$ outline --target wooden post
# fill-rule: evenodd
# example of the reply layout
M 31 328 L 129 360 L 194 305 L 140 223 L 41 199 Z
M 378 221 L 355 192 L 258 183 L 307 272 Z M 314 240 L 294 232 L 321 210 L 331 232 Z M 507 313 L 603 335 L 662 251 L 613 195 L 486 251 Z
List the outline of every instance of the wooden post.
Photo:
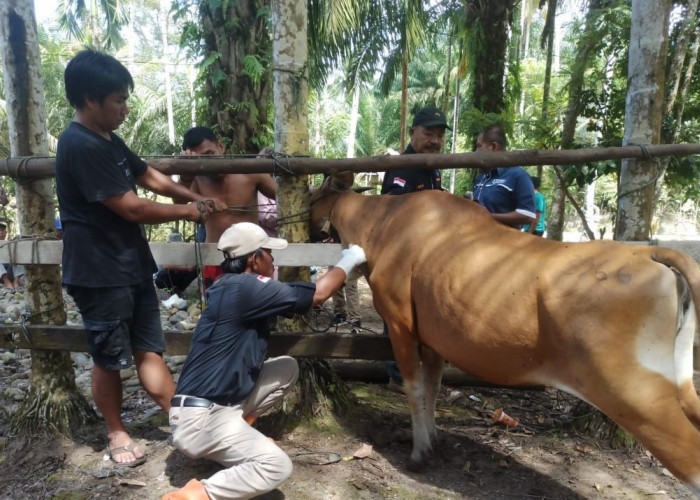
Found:
M 2 60 L 12 156 L 48 156 L 49 152 L 45 121 L 44 93 L 40 71 L 39 49 L 33 3 L 25 0 L 3 0 L 0 4 L 0 52 Z M 55 430 L 68 434 L 96 416 L 94 412 L 78 390 L 75 382 L 72 361 L 67 351 L 32 350 L 31 389 L 21 408 L 13 416 L 12 422 L 15 430 Z M 31 315 L 29 321 L 36 324 L 63 325 L 66 319 L 62 296 L 60 266 L 26 265 L 27 299 Z M 51 238 L 56 236 L 54 221 L 53 186 L 49 179 L 19 181 L 16 186 L 18 205 L 20 233 L 22 237 L 39 238 Z

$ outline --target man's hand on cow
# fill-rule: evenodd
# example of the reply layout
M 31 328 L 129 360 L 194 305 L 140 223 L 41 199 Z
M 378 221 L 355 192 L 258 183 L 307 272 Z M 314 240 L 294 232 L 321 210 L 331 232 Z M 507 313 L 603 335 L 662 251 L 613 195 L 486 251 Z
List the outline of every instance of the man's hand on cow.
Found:
M 364 251 L 359 245 L 351 244 L 348 248 L 341 251 L 341 259 L 335 266 L 343 269 L 347 275 L 357 266 L 366 262 L 366 257 Z

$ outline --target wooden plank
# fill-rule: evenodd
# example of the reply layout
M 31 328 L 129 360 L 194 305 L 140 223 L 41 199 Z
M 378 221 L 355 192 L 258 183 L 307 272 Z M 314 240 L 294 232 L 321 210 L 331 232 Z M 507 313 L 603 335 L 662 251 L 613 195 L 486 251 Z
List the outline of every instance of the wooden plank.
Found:
M 30 240 L 11 240 L 0 244 L 0 262 L 12 262 L 18 264 L 61 264 L 62 242 L 45 240 L 34 242 Z M 285 250 L 274 250 L 275 264 L 281 266 L 332 266 L 340 259 L 341 246 L 337 244 L 305 243 L 303 244 L 290 244 Z M 150 248 L 157 263 L 164 265 L 196 265 L 194 243 L 150 243 Z M 647 245 L 652 244 L 685 252 L 700 264 L 700 241 L 682 240 L 652 240 L 652 242 L 627 242 L 631 244 Z M 200 244 L 204 265 L 219 265 L 224 257 L 216 248 L 216 244 Z
M 316 334 L 288 333 L 288 334 L 271 334 L 268 352 L 270 356 L 288 355 L 296 357 L 310 357 L 330 359 L 350 359 L 383 360 L 393 359 L 393 353 L 388 337 L 379 335 L 357 334 Z M 58 326 L 27 326 L 28 338 L 22 331 L 19 325 L 1 325 L 0 330 L 0 348 L 12 348 L 54 350 L 63 350 L 75 352 L 87 352 L 87 333 L 82 327 Z M 170 330 L 164 332 L 167 347 L 166 355 L 188 355 L 192 332 Z
M 63 246 L 61 241 L 42 240 L 35 243 L 30 240 L 11 240 L 0 245 L 0 262 L 12 262 L 18 264 L 47 264 L 60 265 Z M 308 243 L 306 244 L 290 244 L 286 249 L 274 251 L 275 264 L 281 266 L 327 266 L 334 265 L 340 258 L 341 245 L 336 244 Z M 157 263 L 164 265 L 196 265 L 195 248 L 195 243 L 150 243 L 150 248 Z M 204 265 L 219 265 L 223 259 L 223 254 L 216 249 L 216 244 L 200 244 Z

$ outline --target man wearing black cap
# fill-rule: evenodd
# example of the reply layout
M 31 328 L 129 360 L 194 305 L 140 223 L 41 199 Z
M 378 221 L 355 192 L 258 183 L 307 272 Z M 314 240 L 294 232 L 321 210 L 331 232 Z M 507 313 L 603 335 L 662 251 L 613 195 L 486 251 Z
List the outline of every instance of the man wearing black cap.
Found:
M 410 142 L 403 154 L 440 153 L 444 145 L 446 129 L 450 129 L 447 125 L 445 114 L 438 108 L 430 106 L 421 109 L 415 115 L 409 134 L 411 138 Z M 435 169 L 400 169 L 386 172 L 382 185 L 381 194 L 402 194 L 429 189 L 442 189 L 440 171 Z
M 411 140 L 403 154 L 440 153 L 444 145 L 446 129 L 450 129 L 447 125 L 445 114 L 437 107 L 429 106 L 423 108 L 416 113 L 409 133 Z M 399 169 L 401 170 L 386 171 L 382 185 L 381 194 L 397 195 L 430 189 L 442 190 L 440 170 L 434 169 Z M 386 361 L 386 371 L 390 378 L 390 388 L 397 388 L 404 384 L 396 362 L 392 361 Z M 385 322 L 383 334 L 388 335 L 387 327 Z

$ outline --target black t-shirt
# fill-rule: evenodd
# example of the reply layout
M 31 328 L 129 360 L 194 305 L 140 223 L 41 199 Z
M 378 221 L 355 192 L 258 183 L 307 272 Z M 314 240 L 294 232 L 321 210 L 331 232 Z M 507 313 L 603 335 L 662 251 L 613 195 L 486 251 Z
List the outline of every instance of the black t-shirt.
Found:
M 381 194 L 389 194 L 394 195 L 405 194 L 418 191 L 433 189 L 442 190 L 440 170 L 432 169 L 408 169 L 402 170 L 386 171 L 381 190 Z M 403 154 L 416 154 L 410 143 Z
M 101 201 L 130 191 L 136 192 L 135 179 L 144 173 L 149 166 L 133 153 L 117 135 L 110 133 L 111 141 L 106 139 L 74 121 L 61 135 L 58 142 L 56 160 L 56 177 L 57 193 L 63 230 L 63 284 L 89 287 L 126 286 L 140 283 L 150 278 L 157 269 L 149 248 L 144 229 L 141 224 L 128 221 L 106 207 Z
M 307 312 L 311 307 L 316 284 L 299 282 L 284 283 L 262 276 L 248 273 L 238 274 L 228 273 L 218 278 L 207 291 L 207 304 L 194 332 L 191 347 L 179 379 L 176 393 L 205 398 L 220 404 L 235 404 L 247 397 L 254 387 L 266 356 L 270 332 L 268 318 L 272 316 Z

